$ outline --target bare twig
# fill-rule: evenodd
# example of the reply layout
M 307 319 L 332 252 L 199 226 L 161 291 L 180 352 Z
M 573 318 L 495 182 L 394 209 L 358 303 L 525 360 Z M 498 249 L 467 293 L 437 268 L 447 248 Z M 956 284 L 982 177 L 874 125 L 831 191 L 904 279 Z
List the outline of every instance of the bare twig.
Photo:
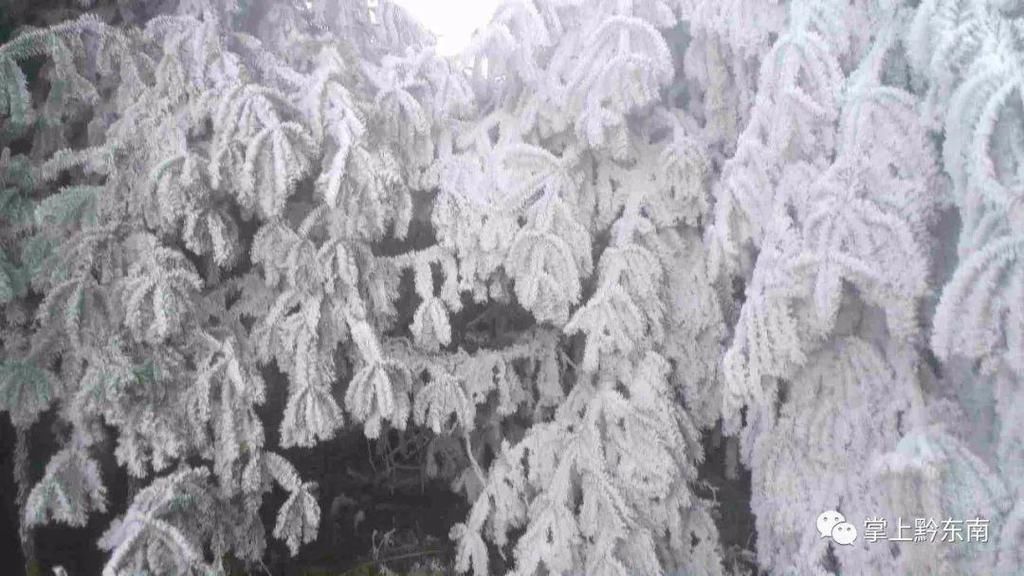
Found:
M 463 428 L 463 436 L 465 443 L 468 457 L 477 476 L 482 485 L 486 485 L 486 478 L 479 464 L 474 456 L 469 435 L 467 430 Z

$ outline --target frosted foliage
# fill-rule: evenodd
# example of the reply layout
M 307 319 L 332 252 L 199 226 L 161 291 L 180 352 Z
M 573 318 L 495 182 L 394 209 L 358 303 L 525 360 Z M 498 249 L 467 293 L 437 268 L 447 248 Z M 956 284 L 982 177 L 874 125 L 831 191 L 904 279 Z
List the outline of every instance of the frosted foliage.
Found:
M 816 517 L 821 511 L 841 509 L 846 518 L 889 516 L 878 481 L 864 471 L 866 463 L 895 446 L 900 437 L 899 418 L 909 407 L 911 398 L 890 393 L 908 387 L 873 345 L 854 336 L 837 340 L 808 359 L 808 365 L 785 387 L 789 399 L 775 416 L 766 410 L 753 414 L 744 442 L 752 472 L 752 508 L 764 510 L 757 518 L 759 560 L 764 567 L 784 573 L 821 573 L 821 560 L 829 545 L 813 530 L 806 530 L 806 519 Z M 844 569 L 868 573 L 899 571 L 900 566 L 886 547 L 852 549 L 841 556 Z
M 466 521 L 453 528 L 459 570 L 488 575 L 493 568 L 488 543 L 510 550 L 513 574 L 580 572 L 598 574 L 658 573 L 664 569 L 713 574 L 722 571 L 710 503 L 695 494 L 692 486 L 702 454 L 695 420 L 707 425 L 718 417 L 716 361 L 701 366 L 702 358 L 717 355 L 724 321 L 720 315 L 699 319 L 704 310 L 718 312 L 718 302 L 705 271 L 699 227 L 709 208 L 707 181 L 710 163 L 697 122 L 683 111 L 665 105 L 660 92 L 675 80 L 670 47 L 659 31 L 677 24 L 675 7 L 659 2 L 596 2 L 589 7 L 552 3 L 515 2 L 505 4 L 468 52 L 482 81 L 494 81 L 495 99 L 481 110 L 481 119 L 455 136 L 451 159 L 445 159 L 439 201 L 445 211 L 433 214 L 442 244 L 451 246 L 462 260 L 467 286 L 476 299 L 511 294 L 536 320 L 567 336 L 577 335 L 583 349 L 570 361 L 576 383 L 550 416 L 536 422 L 518 443 L 506 442 L 487 470 L 481 470 L 482 485 Z M 691 414 L 673 401 L 676 386 L 701 413 Z M 696 294 L 683 296 L 691 281 Z
M 272 537 L 293 555 L 320 540 L 322 487 L 284 451 L 410 434 L 424 439 L 422 471 L 464 496 L 468 512 L 449 532 L 455 571 L 475 574 L 823 574 L 1018 574 L 1024 571 L 1024 198 L 1024 10 L 1007 0 L 514 0 L 504 1 L 457 59 L 438 56 L 432 36 L 390 0 L 235 1 L 231 0 L 124 0 L 43 12 L 44 27 L 1 28 L 0 57 L 0 408 L 15 427 L 14 497 L 27 569 L 37 572 L 33 529 L 52 522 L 83 528 L 99 514 L 116 514 L 98 544 L 107 554 L 104 575 L 260 572 Z M 839 545 L 818 535 L 814 518 L 835 509 L 861 530 L 868 518 L 987 519 L 988 542 Z M 749 503 L 724 499 L 715 459 L 724 457 L 727 478 L 741 466 L 749 473 L 754 534 L 738 534 L 730 520 Z M 131 477 L 130 495 L 108 488 L 115 466 Z M 29 439 L 53 432 L 53 442 L 31 445 Z

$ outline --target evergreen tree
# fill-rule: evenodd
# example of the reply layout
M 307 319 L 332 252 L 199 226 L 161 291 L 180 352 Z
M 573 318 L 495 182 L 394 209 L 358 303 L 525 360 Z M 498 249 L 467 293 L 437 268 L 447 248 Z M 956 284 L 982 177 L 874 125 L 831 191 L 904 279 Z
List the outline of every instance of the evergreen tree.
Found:
M 430 36 L 390 0 L 126 0 L 53 5 L 30 18 L 24 3 L 9 12 L 0 53 L 0 404 L 17 430 L 15 473 L 23 548 L 33 563 L 32 527 L 54 522 L 81 527 L 97 511 L 117 514 L 98 544 L 108 553 L 105 575 L 223 573 L 237 560 L 255 569 L 267 550 L 267 529 L 294 553 L 317 538 L 321 515 L 316 484 L 278 449 L 315 446 L 356 425 L 371 440 L 413 427 L 430 439 L 423 468 L 464 494 L 471 511 L 450 532 L 458 572 L 533 574 L 739 574 L 721 540 L 714 489 L 700 474 L 706 435 L 726 434 L 726 469 L 749 468 L 759 569 L 776 574 L 1018 574 L 1024 567 L 1022 486 L 1024 278 L 1021 267 L 1024 10 L 1007 0 L 587 0 L 508 0 L 457 59 L 437 56 Z M 818 513 L 835 510 L 856 525 L 869 518 L 985 519 L 991 531 L 984 542 L 840 545 L 815 530 Z M 268 438 L 259 409 L 267 400 L 272 365 L 286 377 L 280 429 Z M 139 488 L 125 503 L 111 496 L 101 462 L 112 457 Z M 46 413 L 57 436 L 54 454 L 27 445 L 30 432 Z M 259 520 L 265 497 L 276 485 L 287 495 L 271 529 Z
M 280 436 L 283 448 L 330 438 L 343 421 L 330 387 L 337 374 L 334 351 L 353 340 L 352 358 L 372 366 L 381 361 L 375 323 L 388 314 L 393 296 L 387 272 L 374 274 L 373 241 L 405 234 L 422 151 L 408 151 L 399 131 L 370 133 L 364 127 L 388 111 L 378 103 L 397 93 L 399 103 L 423 111 L 432 93 L 420 89 L 421 105 L 402 87 L 424 81 L 446 82 L 449 65 L 420 50 L 429 38 L 394 5 L 312 4 L 201 1 L 121 4 L 41 29 L 22 29 L 0 48 L 0 130 L 4 143 L 0 168 L 5 222 L 0 295 L 5 303 L 1 399 L 22 437 L 43 411 L 56 405 L 62 446 L 22 501 L 25 542 L 32 526 L 53 521 L 82 526 L 90 512 L 107 510 L 108 500 L 96 457 L 113 433 L 117 462 L 144 485 L 99 542 L 110 554 L 106 574 L 223 572 L 225 558 L 258 562 L 267 544 L 259 513 L 264 495 L 276 484 L 289 494 L 272 532 L 293 550 L 315 538 L 321 515 L 312 485 L 265 443 L 263 425 L 255 412 L 266 396 L 258 365 L 273 361 L 289 375 L 289 397 Z M 19 482 L 27 493 L 26 449 L 19 445 Z M 29 66 L 42 66 L 30 80 Z

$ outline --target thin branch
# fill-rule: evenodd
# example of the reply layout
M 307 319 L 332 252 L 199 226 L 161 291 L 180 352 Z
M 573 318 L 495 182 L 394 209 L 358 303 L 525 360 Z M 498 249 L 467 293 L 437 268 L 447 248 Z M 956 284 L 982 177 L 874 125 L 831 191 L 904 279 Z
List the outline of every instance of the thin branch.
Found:
M 463 436 L 465 443 L 468 457 L 477 476 L 482 485 L 486 485 L 486 478 L 482 470 L 473 453 L 470 438 L 467 430 L 463 428 Z

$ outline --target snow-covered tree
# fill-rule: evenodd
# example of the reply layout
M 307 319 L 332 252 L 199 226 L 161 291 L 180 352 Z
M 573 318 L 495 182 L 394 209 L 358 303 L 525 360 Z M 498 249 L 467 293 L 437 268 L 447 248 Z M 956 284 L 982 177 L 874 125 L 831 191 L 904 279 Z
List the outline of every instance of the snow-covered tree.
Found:
M 2 404 L 23 437 L 42 412 L 54 405 L 62 436 L 41 480 L 27 477 L 26 446 L 19 445 L 23 539 L 31 526 L 52 521 L 81 526 L 90 513 L 110 506 L 97 459 L 108 445 L 119 464 L 143 486 L 100 542 L 110 553 L 106 574 L 181 574 L 223 570 L 227 557 L 255 563 L 264 554 L 266 535 L 259 516 L 264 494 L 277 484 L 289 495 L 272 530 L 293 552 L 316 537 L 320 513 L 313 485 L 266 443 L 257 408 L 267 395 L 258 365 L 273 361 L 288 375 L 289 391 L 280 437 L 283 448 L 331 438 L 344 419 L 331 387 L 338 375 L 335 352 L 352 342 L 348 357 L 372 370 L 382 362 L 376 326 L 391 313 L 396 269 L 377 266 L 372 243 L 405 234 L 412 216 L 411 189 L 418 188 L 431 126 L 440 124 L 462 82 L 427 47 L 428 36 L 393 5 L 266 2 L 199 1 L 130 3 L 41 29 L 23 29 L 0 47 L 0 123 L 3 152 L 0 167 L 5 223 L 0 293 L 4 302 Z M 388 99 L 420 116 L 416 133 L 366 130 L 367 124 L 389 116 Z
M 318 487 L 278 449 L 312 447 L 356 426 L 371 440 L 411 428 L 429 437 L 423 468 L 465 495 L 470 512 L 450 532 L 458 572 L 533 574 L 723 574 L 734 570 L 721 539 L 715 488 L 699 473 L 708 437 L 726 436 L 726 469 L 749 469 L 758 566 L 769 574 L 1016 574 L 1024 570 L 1023 541 L 1024 272 L 1020 266 L 1024 149 L 1024 10 L 1007 0 L 507 0 L 455 59 L 437 56 L 430 36 L 390 0 L 126 0 L 45 16 L 46 27 L 18 29 L 0 45 L 0 404 L 17 430 L 15 474 L 23 549 L 32 563 L 32 528 L 52 521 L 82 527 L 96 511 L 118 515 L 98 544 L 109 553 L 105 574 L 224 573 L 239 561 L 255 568 L 267 549 L 267 530 L 294 552 L 318 537 Z M 870 518 L 986 519 L 991 531 L 985 542 L 838 543 L 817 534 L 815 518 L 832 509 L 858 524 Z M 267 403 L 271 366 L 285 376 L 280 429 L 268 435 L 259 408 Z M 112 460 L 134 480 L 129 501 L 118 501 L 103 475 Z M 259 512 L 276 486 L 286 495 L 272 527 L 262 525 Z M 52 455 L 27 441 L 41 419 L 57 434 Z
M 950 365 L 951 394 L 964 405 L 991 414 L 991 437 L 979 448 L 999 473 L 1010 495 L 1012 507 L 1000 523 L 998 554 L 992 572 L 1006 575 L 1020 570 L 1024 560 L 1019 551 L 1024 536 L 1021 473 L 1024 457 L 1019 448 L 1022 438 L 1020 399 L 1024 389 L 1022 351 L 1024 269 L 1016 254 L 1021 241 L 1022 189 L 1021 173 L 1022 97 L 1021 71 L 1024 64 L 1024 38 L 1019 4 L 996 0 L 989 2 L 926 2 L 920 7 L 910 32 L 911 60 L 916 73 L 927 79 L 922 112 L 934 130 L 944 132 L 943 160 L 960 220 L 956 267 L 941 292 L 929 341 L 936 355 Z
M 481 118 L 454 135 L 450 156 L 444 157 L 435 224 L 440 243 L 459 256 L 461 283 L 477 300 L 512 299 L 552 335 L 558 365 L 537 374 L 536 391 L 552 390 L 551 410 L 533 411 L 530 426 L 518 441 L 504 441 L 486 471 L 480 471 L 469 517 L 451 531 L 458 542 L 458 569 L 490 574 L 488 540 L 500 550 L 512 547 L 513 573 L 651 574 L 669 570 L 690 574 L 721 573 L 720 550 L 709 501 L 695 492 L 696 466 L 703 458 L 698 429 L 713 424 L 719 415 L 717 365 L 724 328 L 717 297 L 706 275 L 702 230 L 709 208 L 709 152 L 696 120 L 665 96 L 676 78 L 672 49 L 662 32 L 679 24 L 677 7 L 662 1 L 599 2 L 575 7 L 552 2 L 505 3 L 468 52 L 477 89 L 482 92 Z M 522 532 L 515 543 L 509 533 Z
M 933 268 L 932 257 L 951 234 L 939 217 L 953 208 L 945 175 L 953 177 L 953 199 L 964 218 L 970 213 L 956 201 L 955 135 L 947 122 L 941 158 L 931 134 L 941 127 L 932 120 L 945 77 L 934 70 L 919 76 L 929 17 L 965 3 L 923 4 L 916 12 L 901 4 L 792 3 L 789 28 L 768 53 L 787 46 L 787 34 L 805 42 L 795 63 L 785 68 L 792 76 L 779 86 L 763 76 L 747 130 L 763 139 L 747 145 L 758 153 L 744 157 L 746 132 L 723 170 L 721 193 L 716 196 L 715 251 L 724 273 L 741 274 L 748 286 L 724 365 L 726 380 L 725 421 L 738 429 L 743 415 L 743 455 L 753 474 L 752 510 L 757 517 L 759 565 L 781 573 L 990 573 L 1020 570 L 1017 559 L 1006 559 L 1006 535 L 974 544 L 969 551 L 928 539 L 907 550 L 874 545 L 842 550 L 806 530 L 807 519 L 824 510 L 838 510 L 850 518 L 986 518 L 999 530 L 1011 526 L 1011 493 L 993 465 L 971 451 L 952 379 L 970 377 L 970 386 L 988 386 L 973 370 L 941 377 L 928 357 L 950 357 L 940 338 L 949 314 L 946 295 L 934 313 L 935 333 L 928 347 L 927 328 L 944 270 Z M 779 90 L 796 103 L 780 113 L 764 90 Z M 997 324 L 975 314 L 964 314 L 965 321 L 987 334 Z M 768 56 L 760 71 L 765 75 L 778 60 Z M 830 82 L 812 79 L 828 69 Z M 996 13 L 979 1 L 973 10 Z M 1003 452 L 999 465 L 1017 460 Z M 945 294 L 957 285 L 956 274 Z

